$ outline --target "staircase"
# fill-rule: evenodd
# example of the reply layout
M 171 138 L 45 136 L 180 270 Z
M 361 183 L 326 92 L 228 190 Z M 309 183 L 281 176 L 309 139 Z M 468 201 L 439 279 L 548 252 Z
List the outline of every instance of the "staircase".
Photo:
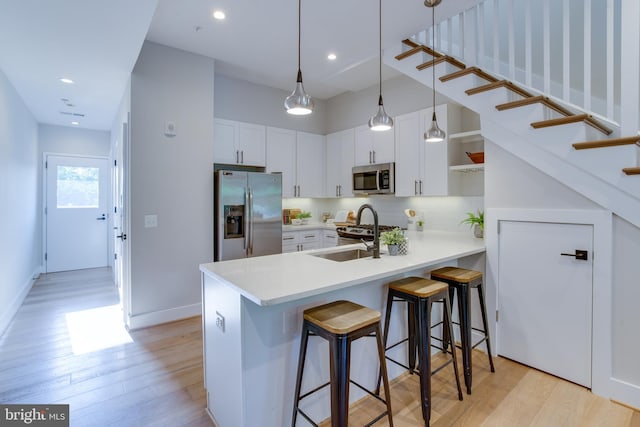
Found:
M 385 64 L 430 87 L 434 71 L 438 81 L 435 90 L 479 114 L 484 137 L 602 206 L 640 227 L 640 175 L 638 164 L 640 141 L 637 122 L 625 127 L 615 121 L 618 117 L 638 117 L 639 96 L 631 97 L 623 90 L 624 73 L 612 81 L 617 82 L 620 101 L 616 103 L 615 88 L 607 80 L 606 101 L 590 99 L 592 85 L 583 85 L 583 91 L 577 95 L 569 80 L 568 61 L 563 61 L 563 76 L 570 88 L 561 88 L 552 78 L 551 56 L 548 42 L 544 48 L 545 76 L 537 76 L 534 70 L 523 70 L 516 66 L 515 51 L 511 42 L 506 57 L 501 57 L 498 41 L 494 45 L 497 53 L 487 60 L 485 53 L 474 51 L 462 42 L 473 39 L 472 35 L 462 34 L 465 21 L 478 22 L 477 16 L 488 17 L 487 8 L 499 9 L 502 3 L 513 5 L 512 0 L 488 0 L 457 16 L 457 25 L 451 18 L 436 26 L 438 33 L 436 40 L 429 40 L 430 31 L 424 31 L 384 51 Z M 549 3 L 545 1 L 544 30 L 552 34 Z M 506 37 L 515 38 L 513 25 L 507 25 L 508 34 L 498 34 L 499 28 L 494 31 L 494 40 L 502 40 Z M 607 116 L 588 111 L 598 105 Z M 452 35 L 451 29 L 457 27 L 459 31 L 457 41 Z M 559 7 L 566 7 L 566 0 L 552 3 Z M 567 29 L 562 40 L 568 44 L 569 34 Z M 592 71 L 585 71 L 584 82 L 590 77 Z M 518 21 L 518 17 L 507 15 L 507 20 Z M 540 88 L 533 87 L 535 81 L 542 82 Z M 495 70 L 508 72 L 510 79 Z M 477 63 L 489 64 L 490 71 Z M 526 47 L 527 55 L 531 55 L 532 47 Z M 633 133 L 625 135 L 620 133 L 631 129 Z M 583 44 L 584 49 L 590 48 L 591 42 Z M 438 25 L 446 25 L 445 33 Z M 576 105 L 576 100 L 583 101 L 583 105 Z M 568 21 L 564 19 L 560 22 L 566 26 Z M 533 19 L 531 12 L 525 19 Z M 529 22 L 525 28 L 535 25 Z M 528 65 L 534 62 L 528 57 Z M 609 50 L 616 51 L 611 44 Z M 606 66 L 609 73 L 613 68 Z M 483 23 L 492 27 L 491 22 Z M 637 72 L 632 76 L 637 80 Z

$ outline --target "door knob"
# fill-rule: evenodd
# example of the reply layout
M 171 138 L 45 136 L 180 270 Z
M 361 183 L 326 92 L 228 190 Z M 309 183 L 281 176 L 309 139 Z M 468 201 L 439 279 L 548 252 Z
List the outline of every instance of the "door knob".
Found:
M 125 233 L 121 233 L 123 234 L 116 236 L 116 238 L 119 238 L 123 240 L 123 241 L 127 239 L 127 235 Z
M 101 217 L 97 217 L 96 220 L 106 220 L 106 214 L 102 214 L 102 216 Z
M 568 253 L 561 253 L 562 256 L 568 256 L 575 257 L 575 259 L 580 260 L 588 260 L 588 251 L 586 250 L 580 250 L 576 249 L 574 254 Z

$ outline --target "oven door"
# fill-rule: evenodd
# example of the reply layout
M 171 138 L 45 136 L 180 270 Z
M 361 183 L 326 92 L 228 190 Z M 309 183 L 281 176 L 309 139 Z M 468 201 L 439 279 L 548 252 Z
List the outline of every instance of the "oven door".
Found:
M 359 243 L 363 243 L 361 239 L 353 238 L 338 236 L 338 240 L 337 245 L 339 246 L 343 245 L 347 245 Z

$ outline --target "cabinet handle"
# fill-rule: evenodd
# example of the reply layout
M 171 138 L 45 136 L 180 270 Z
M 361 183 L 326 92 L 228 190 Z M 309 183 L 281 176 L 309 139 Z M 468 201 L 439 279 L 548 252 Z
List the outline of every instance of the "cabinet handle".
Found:
M 339 196 L 341 196 L 342 192 L 341 191 L 341 185 L 338 185 L 339 190 L 338 195 Z
M 314 235 L 305 235 L 304 238 L 313 238 L 317 236 Z
M 374 163 L 372 161 L 372 151 L 369 151 L 369 162 L 370 164 Z
M 415 180 L 414 183 L 414 194 L 417 195 L 418 195 L 418 180 Z
M 335 189 L 335 193 L 336 197 L 339 195 L 339 191 L 338 187 L 340 186 L 336 185 Z
M 283 237 L 283 240 L 294 240 L 294 237 Z
M 300 197 L 301 197 L 301 194 L 300 187 L 298 184 L 297 189 L 297 196 Z
M 375 150 L 371 153 L 373 153 L 373 163 L 376 163 L 376 154 Z
M 420 195 L 424 194 L 423 193 L 423 181 L 421 180 L 419 181 L 420 185 Z
M 236 150 L 236 163 L 240 163 L 239 158 L 239 150 Z
M 244 164 L 244 150 L 242 150 L 240 151 L 241 157 L 240 163 L 243 164 Z

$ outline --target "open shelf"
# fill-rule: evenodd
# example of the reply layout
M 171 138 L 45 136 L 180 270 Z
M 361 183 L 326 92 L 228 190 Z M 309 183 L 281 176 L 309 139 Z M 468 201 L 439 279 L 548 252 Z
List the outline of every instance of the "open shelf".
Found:
M 481 164 L 470 164 L 458 165 L 450 166 L 449 169 L 451 171 L 466 173 L 467 172 L 483 172 L 484 170 L 484 165 L 483 163 Z
M 462 143 L 478 142 L 483 141 L 483 137 L 480 130 L 475 130 L 471 131 L 457 133 L 453 133 L 449 135 L 449 141 L 456 141 Z

